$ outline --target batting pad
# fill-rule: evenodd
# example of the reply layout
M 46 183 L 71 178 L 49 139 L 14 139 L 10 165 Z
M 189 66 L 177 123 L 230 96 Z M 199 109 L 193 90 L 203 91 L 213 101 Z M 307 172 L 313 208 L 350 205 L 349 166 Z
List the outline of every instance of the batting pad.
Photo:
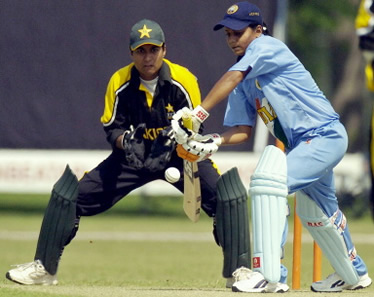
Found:
M 49 203 L 46 209 L 43 220 L 40 232 L 35 256 L 35 260 L 41 260 L 46 270 L 52 275 L 56 274 L 59 260 L 64 247 L 69 241 L 70 237 L 75 226 L 76 212 L 76 201 L 78 193 L 78 182 L 77 177 L 73 174 L 68 165 L 67 165 L 63 174 L 53 187 Z
M 237 168 L 235 167 L 220 176 L 217 182 L 217 196 L 216 225 L 217 235 L 219 243 L 222 248 L 224 261 L 223 266 L 223 276 L 226 278 L 232 277 L 232 273 L 239 267 L 245 267 L 250 268 L 250 242 L 249 225 L 247 201 L 247 192 L 239 176 Z
M 252 203 L 253 247 L 253 270 L 261 273 L 269 283 L 278 283 L 280 279 L 280 261 L 282 253 L 281 249 L 282 235 L 286 223 L 287 207 L 287 198 L 288 193 L 287 182 L 287 168 L 286 157 L 282 150 L 269 144 L 265 149 L 251 178 L 250 187 L 250 195 Z
M 350 259 L 346 245 L 342 235 L 343 230 L 338 230 L 337 226 L 333 223 L 333 219 L 327 217 L 319 206 L 308 196 L 303 191 L 298 191 L 296 194 L 296 211 L 304 227 L 308 229 L 312 236 L 319 246 L 335 270 L 343 279 L 348 284 L 353 285 L 359 283 L 359 277 Z

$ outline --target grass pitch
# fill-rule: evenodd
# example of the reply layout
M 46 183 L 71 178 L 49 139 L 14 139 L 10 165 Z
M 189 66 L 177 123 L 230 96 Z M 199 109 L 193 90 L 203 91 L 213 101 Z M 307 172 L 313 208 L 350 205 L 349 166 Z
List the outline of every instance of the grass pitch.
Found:
M 198 223 L 192 223 L 183 215 L 181 198 L 157 197 L 147 202 L 149 210 L 144 210 L 144 199 L 129 197 L 108 213 L 92 217 L 82 218 L 80 229 L 76 238 L 65 250 L 59 269 L 59 285 L 52 287 L 31 287 L 14 284 L 5 279 L 5 274 L 12 264 L 18 264 L 33 261 L 37 238 L 43 215 L 43 209 L 48 197 L 39 198 L 34 196 L 23 197 L 0 195 L 0 244 L 1 248 L 0 267 L 0 296 L 60 297 L 71 296 L 77 297 L 116 296 L 140 297 L 171 296 L 175 297 L 214 296 L 238 296 L 225 287 L 225 281 L 222 277 L 222 250 L 215 244 L 212 234 L 211 220 L 204 215 Z M 374 245 L 374 225 L 368 216 L 363 219 L 349 221 L 350 229 L 359 254 L 363 257 L 373 277 L 374 265 L 373 249 Z M 317 296 L 309 290 L 312 277 L 312 244 L 305 232 L 302 248 L 301 290 L 287 292 L 288 296 Z M 319 297 L 332 296 L 374 296 L 374 286 L 366 290 L 338 293 L 318 293 Z M 289 277 L 288 282 L 291 287 L 292 271 L 292 240 L 290 239 L 286 247 L 286 255 L 284 263 L 289 268 Z M 333 271 L 323 257 L 323 278 Z M 290 234 L 292 234 L 292 218 L 290 218 Z M 250 296 L 263 296 L 258 293 Z M 139 205 L 143 208 L 140 212 Z

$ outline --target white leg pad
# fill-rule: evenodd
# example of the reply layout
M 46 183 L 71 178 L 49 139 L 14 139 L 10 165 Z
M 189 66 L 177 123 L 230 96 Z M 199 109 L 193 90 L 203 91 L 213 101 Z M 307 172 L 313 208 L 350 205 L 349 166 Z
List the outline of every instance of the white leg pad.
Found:
M 335 270 L 343 279 L 348 284 L 353 285 L 359 283 L 359 276 L 351 261 L 342 233 L 343 230 L 338 230 L 337 226 L 334 223 L 334 218 L 329 218 L 311 198 L 301 191 L 296 192 L 296 211 L 304 227 L 308 230 L 323 252 Z
M 253 247 L 253 270 L 261 273 L 269 283 L 278 283 L 281 277 L 280 272 L 281 247 L 282 235 L 286 220 L 287 212 L 287 198 L 288 193 L 287 182 L 287 166 L 285 153 L 276 147 L 271 145 L 266 147 L 252 176 L 249 190 L 252 203 Z

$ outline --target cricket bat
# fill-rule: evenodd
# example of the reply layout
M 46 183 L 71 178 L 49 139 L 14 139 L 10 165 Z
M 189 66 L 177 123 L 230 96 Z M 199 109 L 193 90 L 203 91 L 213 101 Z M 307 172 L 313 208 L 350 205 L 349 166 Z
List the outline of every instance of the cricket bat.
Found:
M 200 181 L 197 162 L 191 162 L 184 159 L 184 191 L 183 208 L 185 213 L 189 219 L 193 222 L 197 222 L 200 216 L 201 200 L 201 192 Z M 193 129 L 192 125 L 192 121 L 191 117 L 187 114 L 183 114 L 182 117 L 183 125 L 187 128 L 191 130 Z

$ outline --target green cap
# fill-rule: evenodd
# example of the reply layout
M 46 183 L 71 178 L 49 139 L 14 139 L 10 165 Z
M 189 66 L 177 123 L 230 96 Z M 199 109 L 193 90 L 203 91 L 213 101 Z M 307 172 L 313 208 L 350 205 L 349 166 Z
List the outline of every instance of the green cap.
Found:
M 160 46 L 165 42 L 165 38 L 164 33 L 159 24 L 153 21 L 147 19 L 143 19 L 135 24 L 131 29 L 130 38 L 130 49 L 133 51 L 139 47 L 145 44 L 150 44 Z

